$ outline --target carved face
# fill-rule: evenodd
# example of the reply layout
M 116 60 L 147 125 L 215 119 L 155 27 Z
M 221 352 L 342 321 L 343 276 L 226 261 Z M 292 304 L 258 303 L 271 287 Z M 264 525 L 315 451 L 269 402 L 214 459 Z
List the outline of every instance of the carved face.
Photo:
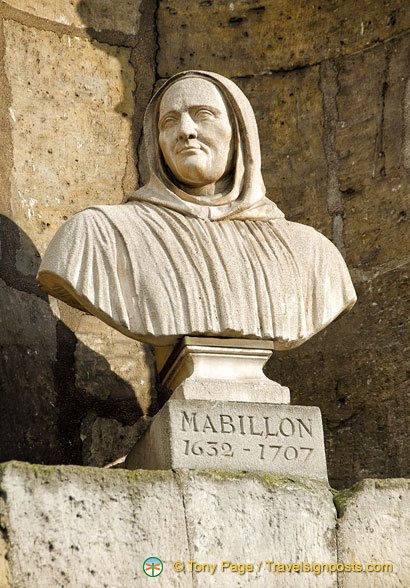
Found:
M 159 142 L 162 153 L 168 166 L 177 180 L 182 183 L 194 187 L 201 187 L 214 184 L 224 176 L 230 170 L 232 158 L 232 129 L 226 105 L 222 95 L 214 84 L 203 79 L 197 78 L 190 78 L 177 82 L 166 91 L 161 100 L 159 118 Z

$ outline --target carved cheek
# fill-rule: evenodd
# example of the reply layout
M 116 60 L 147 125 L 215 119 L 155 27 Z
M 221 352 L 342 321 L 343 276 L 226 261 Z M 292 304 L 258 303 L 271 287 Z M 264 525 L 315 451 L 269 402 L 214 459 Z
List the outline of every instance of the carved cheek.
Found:
M 225 145 L 230 143 L 232 136 L 232 130 L 230 126 L 222 125 L 221 125 L 217 127 L 216 137 L 217 136 L 219 142 L 224 144 Z
M 159 138 L 159 142 L 160 148 L 165 158 L 167 159 L 170 155 L 173 150 L 174 140 L 170 137 L 168 132 L 162 132 Z

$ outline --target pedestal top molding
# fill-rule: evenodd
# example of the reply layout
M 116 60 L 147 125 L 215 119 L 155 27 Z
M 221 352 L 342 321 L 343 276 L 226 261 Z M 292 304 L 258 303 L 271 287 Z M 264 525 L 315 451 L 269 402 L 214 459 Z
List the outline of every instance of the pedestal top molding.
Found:
M 263 367 L 272 353 L 273 345 L 272 341 L 241 339 L 232 339 L 193 337 L 184 337 L 181 341 L 171 352 L 166 360 L 165 357 L 170 348 L 157 348 L 157 362 L 163 364 L 160 374 L 162 383 L 173 391 L 172 399 L 209 400 L 216 399 L 225 401 L 262 402 L 287 404 L 291 401 L 289 389 L 267 378 L 263 371 Z

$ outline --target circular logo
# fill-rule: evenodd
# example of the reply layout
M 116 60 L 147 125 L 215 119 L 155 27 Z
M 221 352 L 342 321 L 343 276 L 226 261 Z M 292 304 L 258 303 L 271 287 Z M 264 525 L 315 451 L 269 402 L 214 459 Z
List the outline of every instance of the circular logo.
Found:
M 152 577 L 158 576 L 162 573 L 163 569 L 163 563 L 159 558 L 151 556 L 144 561 L 143 566 L 143 571 L 147 576 Z

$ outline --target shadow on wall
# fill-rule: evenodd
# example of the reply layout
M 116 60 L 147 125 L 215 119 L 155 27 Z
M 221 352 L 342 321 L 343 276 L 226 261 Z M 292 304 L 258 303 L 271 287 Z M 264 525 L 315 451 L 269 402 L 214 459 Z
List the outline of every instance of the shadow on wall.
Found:
M 103 342 L 95 351 L 91 342 L 94 332 L 86 316 L 47 296 L 39 290 L 35 278 L 41 259 L 35 245 L 19 227 L 6 217 L 0 217 L 0 306 L 2 310 L 0 320 L 0 461 L 16 459 L 42 463 L 65 463 L 95 465 L 85 456 L 92 453 L 87 433 L 100 435 L 100 463 L 110 461 L 104 429 L 109 430 L 111 451 L 122 451 L 119 447 L 124 442 L 123 433 L 131 439 L 135 432 L 130 429 L 142 414 L 152 414 L 165 402 L 167 394 L 161 388 L 155 389 L 152 351 L 147 346 L 135 348 L 144 371 L 145 383 L 140 397 L 127 378 L 132 369 L 115 371 L 122 359 L 122 351 L 115 348 L 117 364 L 112 368 L 106 358 L 104 349 L 117 344 L 104 340 L 104 324 L 97 334 Z M 98 42 L 97 49 L 106 53 L 108 60 L 118 59 L 120 74 L 119 102 L 111 107 L 121 117 L 132 116 L 132 139 L 123 186 L 126 192 L 135 189 L 137 180 L 135 155 L 141 142 L 143 114 L 155 81 L 153 56 L 155 52 L 154 19 L 156 0 L 82 0 L 77 6 L 90 40 Z M 130 63 L 135 73 L 136 108 L 130 101 L 130 86 L 134 81 Z M 131 364 L 133 349 L 129 344 L 126 362 Z
M 81 464 L 83 460 L 80 427 L 86 415 L 109 417 L 127 425 L 134 423 L 144 413 L 131 385 L 112 371 L 106 359 L 79 341 L 73 332 L 52 311 L 47 295 L 38 288 L 35 278 L 40 262 L 40 256 L 34 244 L 18 226 L 5 216 L 0 215 L 0 241 L 1 247 L 0 270 L 0 402 L 0 462 L 15 459 L 48 464 L 64 463 Z M 76 383 L 76 352 L 81 354 L 82 362 L 91 372 L 94 387 L 100 394 L 91 394 Z

